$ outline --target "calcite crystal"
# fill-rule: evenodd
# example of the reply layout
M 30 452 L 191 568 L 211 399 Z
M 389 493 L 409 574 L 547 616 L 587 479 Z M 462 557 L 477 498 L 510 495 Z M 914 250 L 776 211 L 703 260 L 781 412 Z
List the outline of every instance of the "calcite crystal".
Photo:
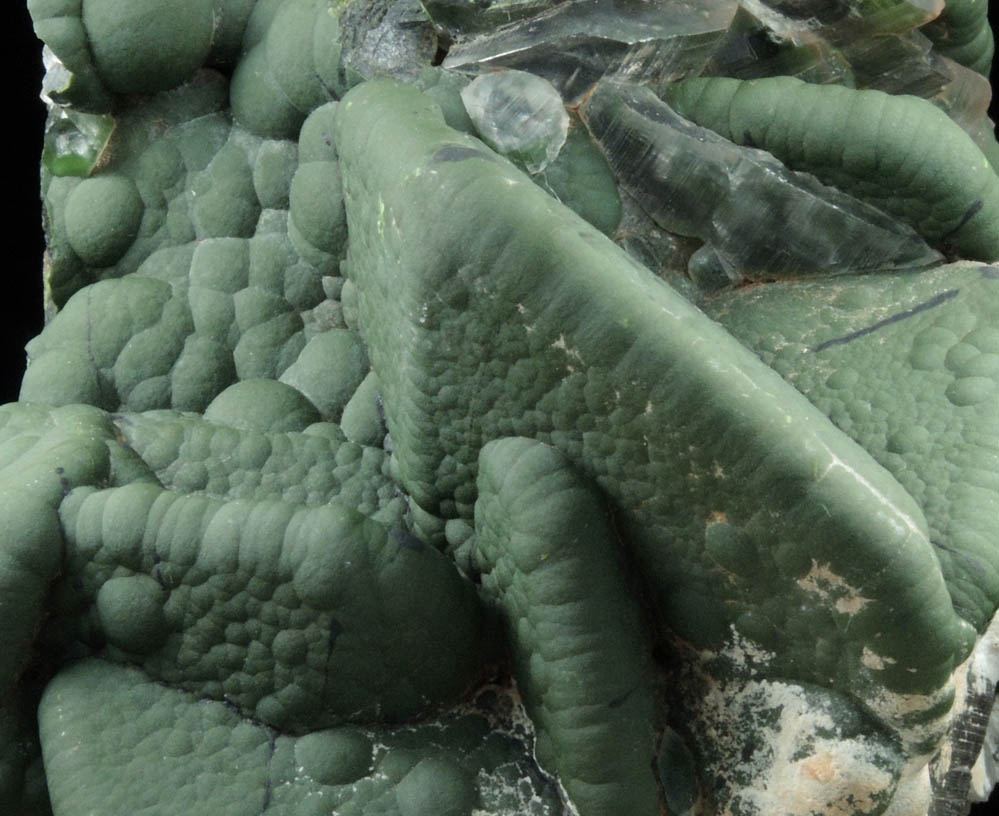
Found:
M 992 36 L 979 0 L 690 0 L 76 0 L 28 0 L 44 53 L 49 118 L 42 157 L 47 325 L 31 343 L 19 401 L 0 407 L 0 811 L 20 816 L 280 814 L 422 816 L 962 816 L 997 783 L 999 622 L 999 149 L 986 113 Z

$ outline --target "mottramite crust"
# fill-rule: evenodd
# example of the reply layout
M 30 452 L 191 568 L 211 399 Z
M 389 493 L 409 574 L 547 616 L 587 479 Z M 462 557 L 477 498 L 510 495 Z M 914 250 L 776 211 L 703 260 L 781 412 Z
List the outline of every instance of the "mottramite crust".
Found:
M 0 810 L 22 816 L 271 814 L 425 816 L 962 816 L 997 783 L 999 623 L 999 151 L 987 113 L 991 31 L 978 1 L 852 0 L 834 4 L 741 0 L 623 3 L 606 0 L 28 0 L 47 70 L 43 95 L 50 109 L 42 158 L 47 326 L 31 343 L 19 400 L 0 409 Z

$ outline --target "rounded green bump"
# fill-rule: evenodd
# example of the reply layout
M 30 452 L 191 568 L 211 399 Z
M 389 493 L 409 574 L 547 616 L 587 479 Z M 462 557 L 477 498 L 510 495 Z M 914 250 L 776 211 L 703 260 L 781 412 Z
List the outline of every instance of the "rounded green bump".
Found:
M 299 431 L 321 419 L 316 407 L 296 389 L 279 381 L 264 379 L 248 379 L 234 384 L 223 391 L 205 408 L 204 416 L 207 421 L 242 429 L 277 432 Z
M 258 200 L 263 208 L 288 209 L 290 184 L 299 160 L 297 148 L 293 142 L 282 140 L 267 140 L 261 146 L 253 164 L 253 184 Z
M 373 747 L 371 740 L 360 731 L 350 728 L 310 733 L 296 740 L 294 750 L 296 764 L 302 768 L 303 773 L 320 785 L 348 785 L 367 775 L 372 769 Z
M 337 152 L 333 137 L 333 124 L 338 102 L 333 101 L 316 108 L 307 118 L 301 127 L 298 145 L 300 161 L 304 163 L 318 161 L 337 161 Z
M 995 380 L 989 377 L 981 377 L 971 376 L 957 379 L 946 389 L 946 396 L 952 404 L 958 407 L 972 406 L 995 398 L 997 390 L 997 384 Z
M 352 395 L 344 407 L 340 419 L 340 426 L 347 439 L 360 444 L 371 446 L 380 446 L 386 432 L 378 408 L 378 393 L 379 387 L 377 377 L 374 372 L 369 371 Z
M 161 646 L 169 634 L 169 630 L 162 606 L 169 595 L 153 578 L 145 575 L 135 575 L 130 577 L 113 578 L 103 584 L 97 595 L 96 606 L 100 622 L 109 642 L 123 651 L 142 654 L 153 652 Z
M 289 212 L 292 220 L 302 236 L 312 245 L 325 252 L 339 255 L 345 243 L 347 226 L 341 179 L 338 165 L 332 162 L 310 162 L 300 164 L 292 181 L 289 200 Z
M 276 634 L 271 648 L 274 657 L 278 662 L 288 665 L 300 665 L 304 664 L 308 654 L 308 644 L 303 633 L 299 629 L 281 630 Z
M 88 266 L 105 267 L 112 265 L 124 255 L 137 236 L 144 211 L 143 203 L 135 184 L 128 178 L 116 175 L 106 175 L 83 180 L 67 197 L 64 217 L 68 239 L 73 250 Z
M 469 816 L 477 802 L 477 792 L 468 775 L 452 762 L 441 758 L 423 759 L 401 780 L 396 789 L 396 797 L 401 816 Z
M 150 93 L 172 88 L 182 83 L 205 62 L 211 48 L 214 25 L 213 0 L 130 0 L 127 4 L 114 0 L 82 0 L 82 17 L 99 75 L 111 90 L 121 93 Z
M 391 749 L 381 757 L 377 765 L 377 773 L 394 782 L 399 782 L 420 760 L 420 756 L 414 749 L 397 747 Z
M 931 443 L 931 435 L 923 426 L 913 425 L 903 427 L 888 436 L 886 440 L 886 451 L 898 454 L 905 454 L 922 450 Z
M 313 50 L 308 47 L 316 24 L 316 3 L 310 2 L 284 2 L 276 12 L 264 39 L 264 45 L 273 76 L 286 96 L 293 105 L 305 114 L 330 99 L 330 94 L 319 77 L 313 59 Z
M 368 361 L 364 346 L 357 333 L 343 329 L 331 329 L 313 337 L 304 348 L 296 361 L 281 375 L 280 380 L 296 388 L 313 402 L 323 415 L 335 421 L 341 417 L 345 407 L 368 373 Z
M 19 399 L 25 402 L 39 402 L 51 405 L 83 403 L 109 409 L 116 407 L 102 393 L 98 373 L 83 348 L 54 348 L 31 361 L 22 380 Z
M 306 116 L 291 104 L 273 76 L 265 50 L 261 44 L 254 48 L 240 61 L 233 74 L 230 86 L 230 100 L 233 117 L 244 127 L 257 135 L 281 138 L 294 138 Z
M 860 376 L 856 370 L 851 368 L 839 368 L 829 375 L 826 381 L 826 385 L 830 388 L 836 390 L 848 390 L 854 387 L 859 380 Z
M 657 760 L 657 772 L 663 787 L 663 791 L 670 812 L 682 816 L 691 813 L 698 797 L 697 771 L 693 757 L 680 735 L 668 727 L 664 732 L 659 746 Z
M 947 352 L 945 359 L 945 364 L 948 369 L 956 374 L 962 369 L 971 361 L 975 359 L 980 355 L 980 351 L 973 345 L 963 342 L 959 342 L 951 347 Z

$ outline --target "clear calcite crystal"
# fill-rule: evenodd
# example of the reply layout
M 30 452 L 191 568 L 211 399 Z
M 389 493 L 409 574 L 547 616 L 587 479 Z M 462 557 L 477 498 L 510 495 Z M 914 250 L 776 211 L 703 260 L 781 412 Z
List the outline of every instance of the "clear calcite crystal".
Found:
M 566 139 L 569 126 L 569 117 L 559 94 L 549 82 L 533 74 L 516 70 L 490 72 L 475 79 L 460 92 L 467 112 L 481 138 L 496 151 L 523 165 L 530 173 L 537 173 L 545 169 L 557 156 Z
M 422 0 L 421 4 L 434 24 L 452 36 L 492 30 L 499 26 L 545 11 L 552 6 L 551 0 Z
M 577 99 L 597 80 L 607 73 L 659 83 L 681 76 L 698 73 L 720 41 L 738 8 L 734 0 L 714 0 L 710 3 L 627 0 L 566 0 L 539 14 L 515 22 L 476 37 L 462 38 L 451 48 L 443 67 L 461 71 L 478 71 L 500 66 L 515 67 L 536 73 L 552 81 L 568 102 Z
M 937 18 L 944 7 L 944 0 L 841 0 L 835 3 L 824 0 L 742 0 L 741 4 L 761 19 L 778 35 L 794 39 L 812 31 L 821 30 L 824 38 L 836 44 L 844 43 L 859 33 L 865 36 L 905 32 Z
M 866 204 L 821 183 L 811 176 L 789 170 L 765 151 L 739 146 L 682 118 L 647 89 L 604 80 L 597 86 L 580 108 L 581 117 L 604 152 L 624 189 L 667 231 L 700 239 L 710 245 L 719 273 L 732 281 L 929 266 L 943 258 L 910 228 Z M 695 260 L 700 267 L 707 260 L 703 252 Z

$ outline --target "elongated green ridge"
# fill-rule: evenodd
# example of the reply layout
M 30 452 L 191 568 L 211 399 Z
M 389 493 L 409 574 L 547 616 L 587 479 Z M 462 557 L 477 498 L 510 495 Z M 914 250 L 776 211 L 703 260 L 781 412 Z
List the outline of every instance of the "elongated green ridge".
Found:
M 986 261 L 999 258 L 999 180 L 982 152 L 962 129 L 928 101 L 909 96 L 891 96 L 879 91 L 812 85 L 788 76 L 743 81 L 729 78 L 691 78 L 669 85 L 665 99 L 683 116 L 739 144 L 764 148 L 793 169 L 810 172 L 827 184 L 835 186 L 906 221 L 933 244 L 956 251 L 960 256 Z
M 956 612 L 981 632 L 999 607 L 999 515 L 989 510 L 999 501 L 999 446 L 997 442 L 999 382 L 999 283 L 993 267 L 956 263 L 922 273 L 755 287 L 706 297 L 701 306 L 792 383 L 893 474 L 921 506 Z
M 932 40 L 936 51 L 988 77 L 995 49 L 995 40 L 988 18 L 989 3 L 985 0 L 948 0 L 940 16 L 920 29 Z
M 478 450 L 489 440 L 513 433 L 550 443 L 607 492 L 630 536 L 656 617 L 664 626 L 701 648 L 720 648 L 736 632 L 775 654 L 771 671 L 848 691 L 873 706 L 885 691 L 935 695 L 969 646 L 939 571 L 921 512 L 896 481 L 770 368 L 607 240 L 475 140 L 447 128 L 437 109 L 410 87 L 373 80 L 342 99 L 334 131 L 342 163 L 351 248 L 348 260 L 372 367 L 379 378 L 400 481 L 418 504 L 445 517 L 471 517 Z M 429 225 L 422 212 L 462 210 L 463 219 Z M 861 660 L 866 650 L 886 657 L 875 671 Z M 819 576 L 830 576 L 836 591 L 816 590 Z M 887 723 L 901 717 L 877 705 Z
M 637 600 L 631 597 L 622 566 L 622 553 L 599 493 L 555 449 L 530 439 L 509 438 L 487 443 L 480 455 L 474 563 L 482 573 L 482 590 L 499 605 L 511 638 L 517 683 L 537 732 L 535 754 L 542 767 L 556 774 L 580 816 L 625 812 L 637 815 L 658 813 L 657 783 L 653 773 L 655 713 L 649 653 Z
M 523 740 L 495 732 L 489 718 L 496 711 L 473 703 L 466 711 L 412 724 L 371 729 L 349 726 L 315 730 L 301 737 L 275 731 L 232 704 L 207 700 L 155 681 L 134 668 L 89 659 L 66 669 L 48 686 L 38 711 L 55 813 L 140 811 L 151 816 L 174 816 L 180 812 L 232 816 L 261 812 L 283 816 L 336 813 L 351 816 L 377 813 L 406 816 L 472 816 L 473 811 L 562 816 L 557 794 L 530 770 Z

